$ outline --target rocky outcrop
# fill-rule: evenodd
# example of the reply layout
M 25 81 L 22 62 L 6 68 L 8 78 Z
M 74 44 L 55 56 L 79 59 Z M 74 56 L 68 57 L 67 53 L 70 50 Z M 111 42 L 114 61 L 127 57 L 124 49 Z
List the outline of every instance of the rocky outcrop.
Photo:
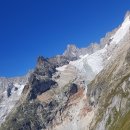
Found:
M 39 57 L 37 63 L 37 65 L 33 72 L 30 74 L 29 78 L 28 83 L 24 88 L 22 94 L 22 96 L 19 102 L 16 107 L 6 119 L 6 122 L 1 126 L 0 130 L 7 129 L 20 130 L 24 129 L 29 130 L 35 129 L 37 130 L 52 129 L 52 127 L 56 126 L 54 125 L 60 123 L 63 121 L 62 117 L 63 116 L 59 117 L 66 109 L 68 104 L 71 97 L 76 94 L 79 90 L 79 86 L 75 83 L 72 82 L 74 81 L 67 80 L 69 81 L 62 85 L 64 86 L 59 85 L 58 81 L 59 79 L 54 80 L 51 75 L 55 75 L 56 71 L 54 63 L 54 61 L 52 65 L 51 62 L 43 57 Z M 59 87 L 63 87 L 62 89 Z M 58 77 L 61 78 L 61 77 L 62 76 Z
M 74 83 L 73 83 L 68 87 L 70 88 L 69 93 L 70 96 L 73 95 L 78 92 L 78 86 Z
M 63 55 L 69 59 L 70 61 L 75 60 L 79 58 L 79 47 L 78 49 L 75 45 L 71 44 L 73 45 L 68 45 L 66 50 Z
M 129 88 L 130 80 L 129 82 L 130 74 L 130 58 L 129 60 L 130 54 L 130 42 L 129 33 L 128 33 L 124 40 L 121 41 L 120 46 L 116 51 L 114 57 L 113 55 L 113 60 L 111 60 L 111 64 L 110 62 L 99 75 L 97 75 L 95 79 L 88 85 L 88 89 L 87 94 L 89 100 L 90 106 L 94 107 L 92 108 L 97 108 L 95 112 L 95 116 L 91 124 L 90 130 L 129 130 L 130 125 L 128 124 L 129 120 L 128 116 L 129 116 L 130 109 L 129 105 L 130 101 L 129 102 L 130 94 L 130 86 Z
M 10 97 L 11 96 L 11 92 L 14 87 L 13 83 L 10 83 L 7 88 L 7 97 Z
M 50 63 L 54 65 L 55 67 L 59 67 L 65 65 L 67 65 L 69 63 L 69 59 L 67 57 L 60 55 L 58 55 L 54 57 L 48 59 Z
M 73 45 L 68 45 L 66 50 L 63 54 L 63 56 L 65 56 L 67 58 L 69 58 L 67 59 L 71 61 L 79 59 L 81 55 L 82 56 L 83 56 L 87 54 L 91 54 L 95 52 L 100 49 L 101 49 L 99 44 L 95 43 L 91 43 L 88 47 L 84 48 L 79 48 L 72 44 Z
M 35 67 L 34 73 L 38 75 L 45 76 L 46 76 L 50 78 L 52 77 L 52 74 L 56 72 L 55 66 L 48 61 L 48 59 L 47 59 L 42 56 L 41 56 L 39 57 L 38 58 L 36 68 Z
M 34 99 L 36 99 L 37 95 L 39 95 L 47 91 L 53 87 L 56 86 L 56 82 L 48 78 L 41 78 L 39 75 L 39 78 L 37 74 L 36 76 L 34 72 L 30 77 L 29 79 L 29 83 L 31 87 L 31 88 L 30 92 L 28 96 L 29 100 Z
M 21 102 L 12 112 L 8 118 L 7 118 L 5 123 L 1 126 L 1 130 L 7 129 L 20 130 L 36 130 L 51 130 L 56 124 L 61 123 L 63 122 L 62 115 L 62 114 L 67 108 L 70 98 L 71 97 L 78 92 L 78 88 L 76 84 L 72 84 L 65 86 L 65 88 L 60 92 L 58 92 L 58 88 L 53 88 L 53 92 L 54 91 L 59 93 L 53 96 L 56 96 L 51 99 L 47 101 L 43 98 L 44 99 L 37 98 L 36 99 L 36 94 L 42 97 L 41 93 L 49 93 L 52 89 L 47 91 L 39 91 L 39 93 L 35 92 L 31 92 L 37 89 L 32 88 L 31 91 L 29 92 L 27 97 L 30 96 L 30 93 L 32 94 L 30 99 L 28 98 Z M 42 83 L 43 87 L 47 86 L 46 85 L 46 83 Z M 36 86 L 34 87 L 38 87 L 40 86 Z M 48 82 L 49 84 L 51 83 L 49 82 Z M 35 95 L 33 95 L 34 93 Z M 58 99 L 57 97 L 58 95 Z M 32 84 L 33 86 L 33 83 Z M 63 117 L 64 119 L 64 116 Z

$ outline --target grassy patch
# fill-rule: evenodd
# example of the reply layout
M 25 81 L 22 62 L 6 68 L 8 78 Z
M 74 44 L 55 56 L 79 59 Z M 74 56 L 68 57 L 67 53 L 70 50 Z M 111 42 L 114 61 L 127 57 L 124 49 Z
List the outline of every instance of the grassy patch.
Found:
M 106 129 L 111 123 L 111 114 L 108 119 L 106 125 Z
M 108 130 L 130 130 L 130 110 L 129 112 L 124 115 L 124 116 L 119 118 L 116 124 L 112 124 L 114 125 Z

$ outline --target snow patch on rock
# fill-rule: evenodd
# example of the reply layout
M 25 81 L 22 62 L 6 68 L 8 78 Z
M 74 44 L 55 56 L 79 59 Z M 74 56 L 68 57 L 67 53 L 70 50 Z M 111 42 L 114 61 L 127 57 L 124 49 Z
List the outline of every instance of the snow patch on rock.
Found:
M 8 114 L 12 111 L 13 108 L 16 104 L 20 98 L 22 92 L 25 85 L 26 84 L 20 84 L 16 83 L 12 86 L 14 87 L 12 88 L 10 97 L 7 96 L 7 90 L 4 91 L 1 97 L 2 97 L 0 103 L 0 124 L 3 123 Z
M 66 69 L 67 65 L 64 65 L 64 66 L 56 68 L 57 71 L 64 71 Z
M 76 68 L 82 72 L 87 73 L 85 74 L 89 75 L 89 71 L 95 75 L 99 73 L 103 68 L 103 58 L 107 50 L 105 49 L 107 48 L 104 48 L 90 55 L 86 54 L 88 55 L 82 56 L 79 60 L 73 61 L 71 61 L 70 64 L 76 67 L 78 67 Z

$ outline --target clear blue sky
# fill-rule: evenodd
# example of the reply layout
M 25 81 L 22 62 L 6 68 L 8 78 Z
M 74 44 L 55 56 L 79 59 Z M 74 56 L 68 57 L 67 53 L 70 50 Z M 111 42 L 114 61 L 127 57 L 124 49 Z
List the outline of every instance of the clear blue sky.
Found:
M 110 31 L 119 25 L 122 21 L 126 11 L 130 9 L 130 0 L 0 0 L 0 76 L 6 76 L 10 77 L 13 76 L 22 75 L 26 73 L 30 69 L 34 67 L 36 62 L 36 58 L 40 55 L 47 57 L 53 56 L 57 54 L 62 54 L 65 49 L 67 44 L 74 43 L 79 47 L 83 47 L 87 46 L 91 42 L 99 42 L 100 38 L 104 36 L 106 32 Z

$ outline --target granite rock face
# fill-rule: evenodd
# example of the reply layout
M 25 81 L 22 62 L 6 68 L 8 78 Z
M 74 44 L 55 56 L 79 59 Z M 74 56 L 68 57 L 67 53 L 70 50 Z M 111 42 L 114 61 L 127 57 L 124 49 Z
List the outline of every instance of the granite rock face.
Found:
M 50 88 L 56 86 L 56 82 L 48 78 L 40 78 L 40 76 L 38 80 L 37 75 L 33 74 L 32 74 L 29 81 L 31 81 L 28 83 L 32 86 L 31 87 L 30 93 L 28 98 L 30 99 L 28 100 L 35 99 L 36 99 L 37 95 L 39 95 L 49 90 L 50 89 L 52 89 Z
M 54 57 L 48 59 L 50 63 L 54 65 L 56 67 L 58 67 L 68 64 L 70 60 L 68 60 L 70 59 L 62 55 L 58 55 Z
M 51 78 L 53 73 L 57 72 L 56 71 L 55 66 L 53 64 L 48 61 L 48 59 L 47 59 L 42 56 L 41 56 L 39 57 L 38 58 L 36 68 L 35 67 L 34 73 L 38 75 L 50 77 Z
M 66 50 L 63 55 L 69 59 L 70 61 L 75 60 L 77 60 L 79 57 L 79 48 L 78 48 L 74 45 L 68 45 Z

